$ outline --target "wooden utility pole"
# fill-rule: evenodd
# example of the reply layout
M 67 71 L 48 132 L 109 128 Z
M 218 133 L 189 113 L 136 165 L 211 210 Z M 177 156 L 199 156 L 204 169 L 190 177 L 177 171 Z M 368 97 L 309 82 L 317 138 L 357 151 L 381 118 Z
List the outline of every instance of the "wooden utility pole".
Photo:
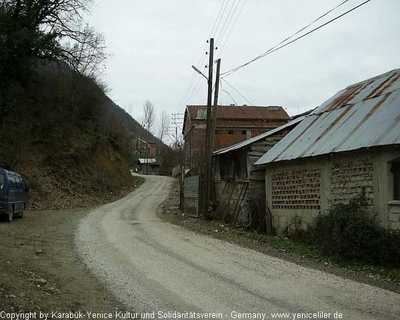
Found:
M 208 68 L 209 68 L 208 83 L 207 113 L 206 137 L 205 145 L 204 160 L 204 182 L 201 189 L 202 193 L 201 198 L 202 208 L 201 212 L 204 220 L 208 218 L 209 194 L 210 187 L 209 181 L 211 174 L 211 164 L 209 155 L 210 151 L 211 125 L 212 91 L 212 86 L 213 82 L 212 80 L 213 76 L 214 42 L 214 38 L 210 39 L 209 61 Z
M 212 114 L 212 118 L 211 133 L 210 138 L 211 164 L 212 162 L 212 156 L 214 151 L 215 143 L 214 145 L 215 139 L 215 134 L 217 117 L 217 113 L 218 99 L 219 91 L 220 71 L 221 59 L 218 59 L 217 62 L 216 78 L 215 83 L 214 101 L 213 105 Z
M 219 89 L 220 73 L 220 69 L 221 59 L 217 59 L 217 66 L 215 86 L 214 97 L 214 101 L 212 111 L 212 115 L 210 139 L 210 147 L 208 156 L 210 165 L 209 168 L 209 175 L 207 183 L 209 187 L 208 190 L 208 202 L 214 202 L 214 192 L 213 161 L 213 155 L 215 143 L 215 134 L 217 118 L 217 111 L 218 101 Z

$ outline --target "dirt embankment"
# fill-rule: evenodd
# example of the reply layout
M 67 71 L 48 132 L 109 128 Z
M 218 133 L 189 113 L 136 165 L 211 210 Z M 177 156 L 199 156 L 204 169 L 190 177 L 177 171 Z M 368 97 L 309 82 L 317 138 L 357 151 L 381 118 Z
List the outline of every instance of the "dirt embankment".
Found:
M 15 169 L 23 175 L 25 182 L 30 189 L 28 200 L 29 210 L 38 210 L 61 209 L 84 208 L 107 203 L 119 198 L 128 191 L 136 187 L 138 183 L 130 174 L 130 167 L 127 160 L 118 149 L 114 147 L 110 141 L 105 141 L 94 143 L 88 147 L 76 146 L 72 152 L 66 152 L 53 155 L 33 157 L 26 161 L 19 162 Z

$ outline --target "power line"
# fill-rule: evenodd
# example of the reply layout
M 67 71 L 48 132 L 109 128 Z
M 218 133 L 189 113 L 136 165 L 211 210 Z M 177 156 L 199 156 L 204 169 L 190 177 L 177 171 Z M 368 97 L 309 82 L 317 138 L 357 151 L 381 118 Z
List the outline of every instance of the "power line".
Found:
M 237 10 L 240 4 L 241 0 L 239 0 L 236 5 L 231 16 L 230 17 L 228 23 L 226 27 L 222 33 L 220 37 L 220 42 L 222 43 L 223 40 L 222 40 L 226 34 L 226 33 L 230 26 L 228 25 L 230 25 L 233 18 L 234 17 Z
M 216 33 L 217 31 L 223 16 L 226 9 L 227 3 L 228 5 L 229 0 L 224 0 L 220 8 L 219 12 L 215 21 L 212 29 L 210 33 L 209 38 L 211 38 L 218 20 L 219 20 L 218 25 L 215 31 Z M 226 1 L 226 5 L 223 11 L 223 13 L 222 10 L 224 6 L 224 5 Z M 220 18 L 221 11 L 222 13 L 222 15 Z
M 224 75 L 226 77 L 232 74 L 242 68 L 266 56 L 287 46 L 318 30 L 327 25 L 333 22 L 346 15 L 359 8 L 372 0 L 367 0 L 353 8 L 319 26 L 296 38 L 284 44 L 283 43 L 290 39 L 308 27 L 345 3 L 350 0 L 346 0 L 337 6 L 321 16 L 308 25 L 289 37 L 282 41 L 280 43 L 263 53 L 251 60 L 241 65 L 223 73 L 220 75 Z
M 227 84 L 234 90 L 245 100 L 252 106 L 254 105 L 241 93 L 234 87 L 224 79 L 221 79 Z
M 229 31 L 224 43 L 220 46 L 219 51 L 219 56 L 221 56 L 223 48 L 224 48 L 235 26 L 247 2 L 247 0 L 245 0 L 243 3 L 243 4 L 230 30 L 231 31 Z M 222 44 L 222 41 L 221 42 Z
M 191 79 L 179 104 L 178 103 L 179 108 L 183 105 L 184 105 L 193 97 L 194 93 L 197 93 L 199 89 L 198 87 L 199 85 L 198 78 L 197 78 L 195 73 L 194 72 L 191 78 Z M 222 20 L 224 14 L 226 10 L 229 0 L 224 0 L 221 6 L 212 28 L 210 34 L 209 38 L 211 38 L 212 33 L 217 31 Z M 198 62 L 196 66 L 199 70 L 200 69 L 200 65 L 204 63 L 206 57 L 203 52 L 205 52 L 207 47 L 207 43 L 206 42 L 204 49 L 203 49 Z
M 237 103 L 229 92 L 224 89 L 223 89 L 222 85 L 222 81 L 221 80 L 220 86 L 221 90 L 227 94 L 228 94 L 230 98 L 234 101 L 235 105 L 239 105 Z
M 222 36 L 226 29 L 227 25 L 228 22 L 228 26 L 231 20 L 233 15 L 236 10 L 236 8 L 232 15 L 231 13 L 233 8 L 234 7 L 237 0 L 233 0 L 233 2 L 225 19 L 225 21 L 219 33 L 219 35 L 215 38 L 218 39 L 222 39 Z M 240 0 L 239 1 L 240 3 Z

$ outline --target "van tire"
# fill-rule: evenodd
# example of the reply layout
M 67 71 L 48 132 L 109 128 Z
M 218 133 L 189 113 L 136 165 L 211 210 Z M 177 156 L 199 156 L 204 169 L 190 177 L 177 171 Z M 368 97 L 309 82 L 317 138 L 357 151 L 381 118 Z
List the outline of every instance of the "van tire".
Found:
M 14 207 L 13 207 L 10 213 L 6 216 L 6 220 L 7 222 L 11 222 L 13 219 L 14 211 Z

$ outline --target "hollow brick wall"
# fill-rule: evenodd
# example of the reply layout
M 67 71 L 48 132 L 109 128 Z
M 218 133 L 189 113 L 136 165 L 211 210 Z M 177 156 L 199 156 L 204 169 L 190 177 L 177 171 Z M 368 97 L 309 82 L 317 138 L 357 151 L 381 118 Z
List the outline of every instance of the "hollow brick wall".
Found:
M 274 173 L 272 180 L 272 209 L 282 209 L 297 210 L 301 209 L 316 210 L 321 210 L 320 197 L 320 188 L 321 190 L 320 181 L 320 172 L 318 168 L 310 168 L 308 169 L 294 170 Z

